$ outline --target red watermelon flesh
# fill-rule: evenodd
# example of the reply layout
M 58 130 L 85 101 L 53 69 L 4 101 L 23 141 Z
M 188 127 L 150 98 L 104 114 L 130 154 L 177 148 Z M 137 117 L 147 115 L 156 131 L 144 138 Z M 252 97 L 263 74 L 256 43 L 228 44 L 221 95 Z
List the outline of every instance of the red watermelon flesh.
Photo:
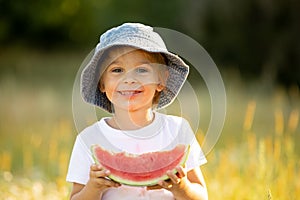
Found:
M 114 180 L 123 184 L 129 185 L 140 186 L 155 185 L 160 180 L 165 180 L 169 178 L 166 174 L 167 170 L 171 170 L 175 173 L 176 172 L 175 167 L 184 164 L 188 156 L 189 146 L 180 144 L 171 150 L 167 151 L 161 151 L 145 153 L 140 155 L 123 152 L 115 153 L 108 151 L 104 149 L 98 145 L 93 145 L 92 148 L 93 156 L 96 162 L 97 163 L 102 165 L 105 169 L 110 170 L 111 174 L 109 177 Z

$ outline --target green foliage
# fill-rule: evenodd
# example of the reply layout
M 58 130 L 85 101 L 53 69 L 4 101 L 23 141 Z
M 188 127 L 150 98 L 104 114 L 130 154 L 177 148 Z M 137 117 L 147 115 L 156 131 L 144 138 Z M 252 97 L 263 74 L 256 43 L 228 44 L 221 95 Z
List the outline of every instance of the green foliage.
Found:
M 300 3 L 295 1 L 263 1 L 259 0 L 253 1 L 228 1 L 212 0 L 208 4 L 203 24 L 204 33 L 203 40 L 209 52 L 223 65 L 233 66 L 237 65 L 240 70 L 244 75 L 257 76 L 257 74 L 262 74 L 262 79 L 270 79 L 270 81 L 277 81 L 287 84 L 300 84 L 300 62 L 299 55 L 300 41 L 299 37 L 300 33 L 299 25 L 300 16 L 298 11 L 300 7 Z
M 25 1 L 21 0 L 9 1 L 1 0 L 0 5 L 0 44 L 7 45 L 14 43 L 25 43 L 25 45 L 42 47 L 46 49 L 60 47 L 93 48 L 101 33 L 112 27 L 128 21 L 135 22 L 140 22 L 158 27 L 163 27 L 178 30 L 194 38 L 202 44 L 208 51 L 219 66 L 223 68 L 232 66 L 238 68 L 246 78 L 259 78 L 271 83 L 278 82 L 288 85 L 296 84 L 300 85 L 300 31 L 299 27 L 300 21 L 300 5 L 299 1 L 289 0 L 266 1 L 260 0 L 205 0 L 201 1 L 189 0 L 144 1 L 134 0 L 127 1 L 115 0 L 65 0 Z

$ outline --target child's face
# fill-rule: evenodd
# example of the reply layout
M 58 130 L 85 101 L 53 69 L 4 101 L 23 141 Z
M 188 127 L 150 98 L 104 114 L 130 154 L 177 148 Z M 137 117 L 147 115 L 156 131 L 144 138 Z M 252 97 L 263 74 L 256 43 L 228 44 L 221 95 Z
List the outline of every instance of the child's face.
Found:
M 106 93 L 107 98 L 111 101 L 114 106 L 115 112 L 118 109 L 124 109 L 130 111 L 134 111 L 140 109 L 147 109 L 152 108 L 152 104 L 155 93 L 160 91 L 163 89 L 161 77 L 159 72 L 160 68 L 156 62 L 145 52 L 141 50 L 132 50 L 128 52 L 121 54 L 122 53 L 117 51 L 113 54 L 120 54 L 113 62 L 109 64 L 104 73 L 102 78 L 101 85 L 101 91 Z M 111 58 L 117 55 L 109 55 Z

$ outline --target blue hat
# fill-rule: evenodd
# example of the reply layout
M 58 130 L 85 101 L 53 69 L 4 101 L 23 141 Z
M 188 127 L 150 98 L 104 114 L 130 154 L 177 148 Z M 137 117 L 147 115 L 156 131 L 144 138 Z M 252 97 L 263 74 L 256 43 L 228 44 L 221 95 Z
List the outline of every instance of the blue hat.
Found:
M 113 111 L 112 106 L 105 93 L 101 92 L 98 85 L 100 77 L 99 71 L 104 71 L 100 69 L 100 65 L 101 59 L 105 51 L 112 47 L 119 46 L 127 46 L 143 50 L 152 53 L 160 53 L 164 55 L 169 74 L 165 87 L 161 92 L 156 109 L 164 108 L 174 101 L 185 81 L 189 72 L 189 67 L 180 57 L 168 51 L 164 42 L 158 33 L 154 32 L 153 28 L 139 23 L 125 23 L 107 31 L 101 35 L 100 40 L 95 49 L 95 51 L 90 61 L 83 70 L 81 76 L 81 94 L 84 100 L 89 103 L 98 106 L 111 114 Z

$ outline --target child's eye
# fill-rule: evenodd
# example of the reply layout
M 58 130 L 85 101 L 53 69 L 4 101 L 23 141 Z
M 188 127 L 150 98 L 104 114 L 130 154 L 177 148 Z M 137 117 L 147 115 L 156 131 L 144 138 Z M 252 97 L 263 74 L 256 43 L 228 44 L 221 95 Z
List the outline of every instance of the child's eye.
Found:
M 147 73 L 149 70 L 146 68 L 137 68 L 136 71 L 138 73 Z
M 114 68 L 110 70 L 112 71 L 110 72 L 117 73 L 122 73 L 124 70 L 121 68 Z

